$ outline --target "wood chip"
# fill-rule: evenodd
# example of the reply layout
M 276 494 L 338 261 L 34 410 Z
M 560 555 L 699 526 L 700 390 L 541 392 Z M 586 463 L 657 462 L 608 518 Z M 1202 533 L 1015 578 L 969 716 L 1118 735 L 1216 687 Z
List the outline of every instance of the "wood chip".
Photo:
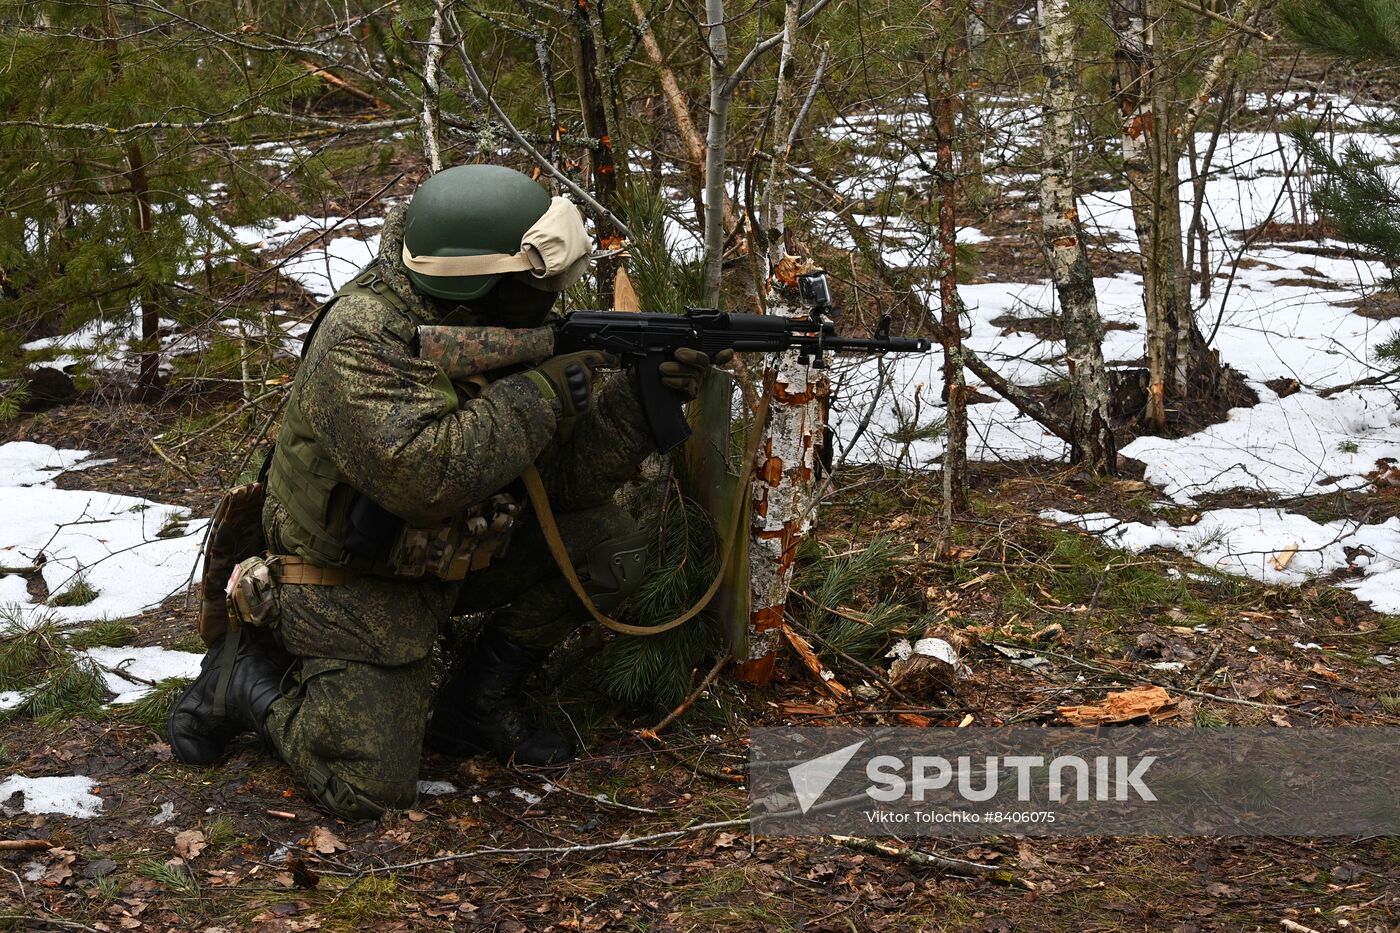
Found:
M 798 655 L 804 665 L 824 689 L 838 699 L 849 699 L 850 691 L 829 670 L 825 669 L 812 647 L 803 637 L 786 625 L 782 625 L 781 629 L 784 636 Z
M 1299 546 L 1296 542 L 1290 544 L 1281 551 L 1270 558 L 1270 562 L 1276 571 L 1284 571 L 1289 565 L 1299 550 Z
M 1155 685 L 1111 693 L 1099 704 L 1057 707 L 1057 714 L 1072 725 L 1096 725 L 1128 722 L 1146 717 L 1155 723 L 1178 715 L 1177 700 L 1171 697 L 1165 689 Z

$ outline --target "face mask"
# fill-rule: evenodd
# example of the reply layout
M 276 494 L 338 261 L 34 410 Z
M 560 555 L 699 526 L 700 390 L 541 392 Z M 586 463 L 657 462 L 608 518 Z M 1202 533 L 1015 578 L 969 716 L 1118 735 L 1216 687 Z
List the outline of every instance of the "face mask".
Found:
M 537 288 L 514 276 L 505 276 L 487 294 L 471 303 L 472 309 L 484 317 L 488 324 L 509 327 L 534 327 L 542 323 L 558 297 L 558 293 Z

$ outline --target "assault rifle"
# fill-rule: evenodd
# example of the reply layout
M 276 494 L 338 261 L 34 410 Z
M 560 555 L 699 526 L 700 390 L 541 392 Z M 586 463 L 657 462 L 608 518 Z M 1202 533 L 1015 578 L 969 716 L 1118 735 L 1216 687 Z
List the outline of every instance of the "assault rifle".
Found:
M 690 436 L 682 399 L 660 383 L 659 366 L 681 347 L 696 349 L 712 356 L 725 348 L 740 352 L 775 352 L 797 350 L 802 360 L 820 368 L 828 351 L 870 354 L 926 352 L 932 347 L 928 339 L 890 337 L 890 316 L 884 316 L 871 338 L 839 337 L 831 320 L 831 296 L 825 273 L 817 272 L 800 276 L 798 289 L 810 314 L 802 318 L 724 312 L 714 309 L 688 308 L 684 314 L 576 310 L 543 327 L 531 329 L 467 326 L 423 326 L 418 328 L 418 356 L 439 365 L 451 378 L 462 379 L 514 365 L 537 363 L 552 356 L 588 350 L 602 351 L 619 357 L 624 367 L 637 367 L 645 413 L 659 452 L 668 452 Z

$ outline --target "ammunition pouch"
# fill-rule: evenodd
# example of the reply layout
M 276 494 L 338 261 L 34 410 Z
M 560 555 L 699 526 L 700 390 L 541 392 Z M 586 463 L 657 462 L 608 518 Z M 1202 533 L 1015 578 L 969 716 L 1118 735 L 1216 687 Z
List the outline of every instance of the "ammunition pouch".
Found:
M 498 494 L 446 524 L 429 528 L 403 527 L 389 552 L 388 562 L 395 575 L 410 577 L 430 575 L 449 581 L 462 580 L 468 573 L 488 566 L 493 556 L 502 551 L 519 520 L 521 505 L 509 494 Z
M 238 563 L 229 578 L 226 589 L 226 595 L 229 612 L 239 624 L 251 626 L 264 626 L 271 621 L 276 608 L 274 593 L 278 580 L 271 564 L 261 556 L 252 556 Z

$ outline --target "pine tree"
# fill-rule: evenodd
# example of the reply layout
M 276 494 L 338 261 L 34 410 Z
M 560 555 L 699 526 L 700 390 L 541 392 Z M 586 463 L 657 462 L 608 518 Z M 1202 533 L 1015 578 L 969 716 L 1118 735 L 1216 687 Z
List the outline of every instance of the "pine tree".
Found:
M 1330 223 L 1340 238 L 1369 248 L 1392 272 L 1385 285 L 1395 290 L 1400 285 L 1400 187 L 1387 173 L 1393 161 L 1367 151 L 1351 140 L 1339 152 L 1327 150 L 1318 138 L 1306 130 L 1297 130 L 1292 137 L 1320 180 L 1311 199 L 1316 212 Z M 1400 3 L 1395 0 L 1292 0 L 1279 11 L 1293 38 L 1306 46 L 1344 61 L 1392 66 L 1400 65 Z M 1400 334 L 1376 347 L 1376 356 L 1392 364 L 1400 364 Z
M 141 387 L 154 388 L 159 380 L 159 319 L 179 316 L 189 290 L 180 288 L 197 259 L 230 255 L 236 248 L 210 197 L 217 183 L 223 183 L 230 220 L 255 209 L 268 214 L 270 186 L 229 147 L 273 126 L 258 110 L 283 104 L 311 79 L 301 66 L 230 46 L 222 37 L 238 30 L 232 6 L 204 5 L 184 19 L 161 8 L 106 0 L 89 4 L 4 0 L 0 5 L 6 74 L 0 85 L 0 243 L 0 282 L 6 301 L 0 322 L 15 341 L 104 317 L 124 327 L 135 312 L 140 317 Z

